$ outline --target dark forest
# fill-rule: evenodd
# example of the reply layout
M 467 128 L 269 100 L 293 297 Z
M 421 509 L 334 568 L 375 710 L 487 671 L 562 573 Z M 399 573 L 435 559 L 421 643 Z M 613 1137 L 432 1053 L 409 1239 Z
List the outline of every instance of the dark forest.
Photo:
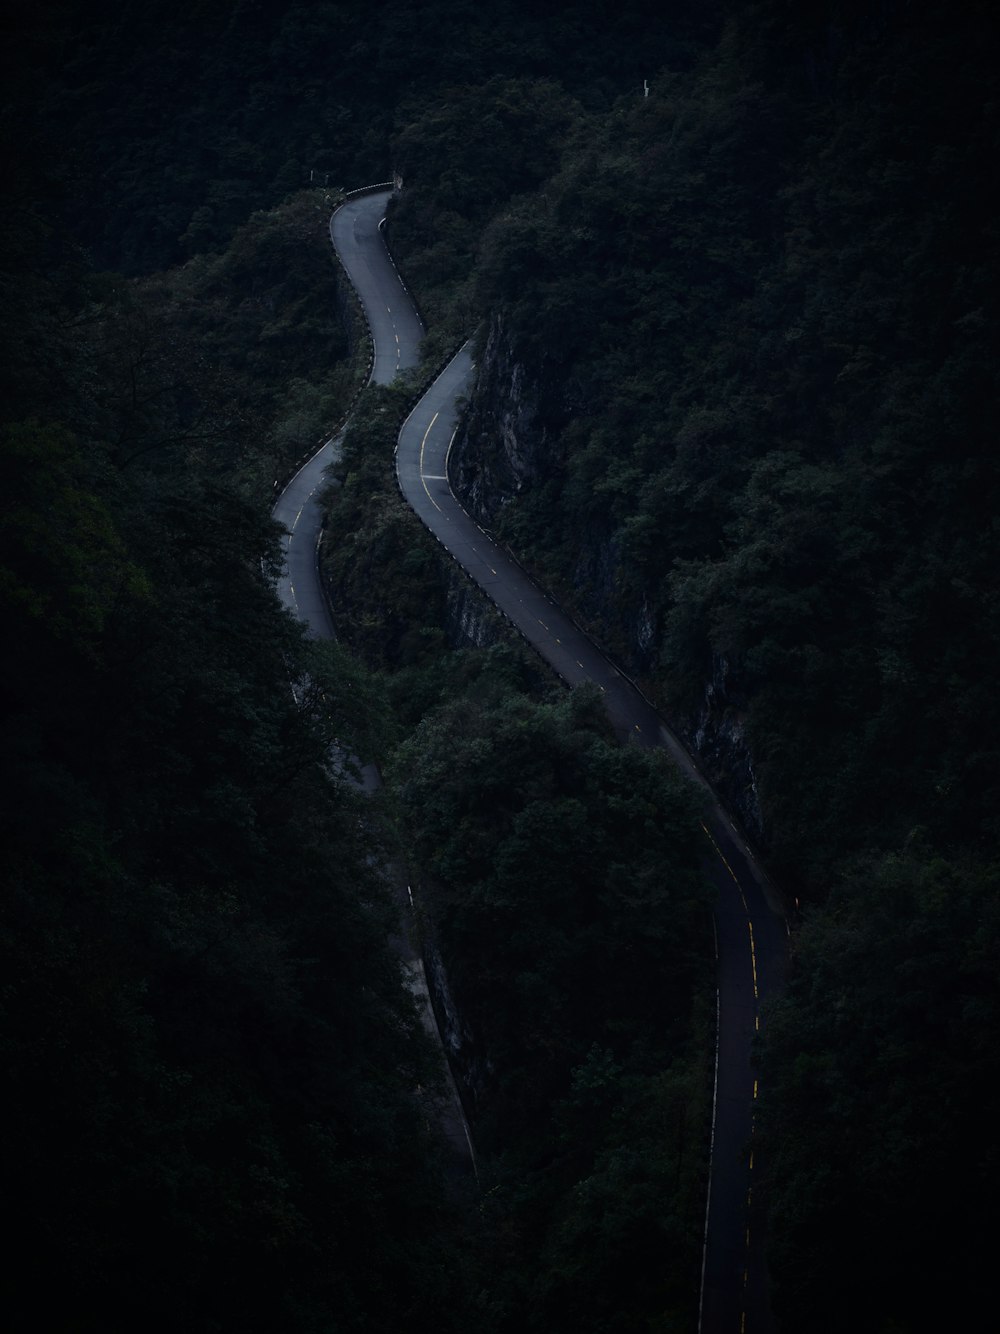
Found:
M 998 157 L 997 32 L 991 7 L 862 0 L 555 4 L 442 0 L 384 6 L 237 0 L 230 4 L 13 3 L 2 22 L 2 389 L 3 887 L 0 905 L 6 1249 L 1 1305 L 11 1331 L 524 1331 L 696 1330 L 710 1114 L 714 1011 L 711 894 L 700 869 L 698 800 L 660 755 L 617 744 L 595 690 L 565 691 L 459 578 L 397 494 L 390 466 L 399 418 L 444 353 L 474 334 L 481 376 L 458 440 L 455 483 L 468 506 L 641 685 L 702 761 L 790 905 L 790 973 L 757 1045 L 776 1329 L 911 1334 L 967 1327 L 991 1294 L 1000 1010 L 998 460 L 998 229 L 988 190 Z M 426 320 L 425 365 L 387 388 L 367 387 L 364 321 L 330 249 L 326 222 L 346 190 L 395 177 L 386 235 Z M 338 640 L 311 641 L 275 596 L 281 536 L 269 513 L 279 478 L 352 412 L 329 494 L 322 563 Z M 432 1115 L 443 1074 L 391 949 L 398 913 L 382 867 L 406 863 L 427 952 L 448 979 L 462 1036 L 453 1064 L 476 1144 L 479 1180 L 457 1179 Z M 332 744 L 379 765 L 384 787 L 367 799 L 329 763 Z

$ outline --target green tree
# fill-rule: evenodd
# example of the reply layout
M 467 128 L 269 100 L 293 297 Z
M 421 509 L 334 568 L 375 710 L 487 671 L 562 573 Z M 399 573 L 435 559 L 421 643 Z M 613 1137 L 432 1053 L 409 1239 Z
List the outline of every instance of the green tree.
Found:
M 760 1133 L 771 1207 L 775 1298 L 783 1328 L 798 1329 L 805 1319 L 818 1329 L 839 1329 L 864 1309 L 867 1329 L 929 1331 L 974 1315 L 989 1290 L 989 1238 L 980 1230 L 956 1226 L 956 1220 L 987 1213 L 998 1186 L 996 1155 L 984 1130 L 996 1117 L 997 1060 L 991 1037 L 997 1018 L 997 870 L 966 857 L 947 861 L 930 853 L 917 837 L 904 851 L 861 863 L 837 888 L 826 910 L 811 914 L 798 938 L 788 996 L 766 1017 Z

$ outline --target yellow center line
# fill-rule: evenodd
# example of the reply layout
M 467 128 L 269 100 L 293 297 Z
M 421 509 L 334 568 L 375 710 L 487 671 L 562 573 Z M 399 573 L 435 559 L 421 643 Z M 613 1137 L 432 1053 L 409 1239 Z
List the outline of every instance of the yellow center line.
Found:
M 713 848 L 733 880 L 737 887 L 745 910 L 749 919 L 749 909 L 739 880 L 728 861 L 722 852 L 713 836 L 704 822 L 700 822 L 704 833 L 712 844 Z

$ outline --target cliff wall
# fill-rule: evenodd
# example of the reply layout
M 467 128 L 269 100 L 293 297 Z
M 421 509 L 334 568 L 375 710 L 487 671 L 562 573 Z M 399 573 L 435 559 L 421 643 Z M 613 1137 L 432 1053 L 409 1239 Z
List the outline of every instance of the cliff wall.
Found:
M 560 551 L 558 561 L 518 542 L 517 506 L 534 490 L 544 489 L 547 502 L 557 507 L 567 476 L 562 432 L 558 428 L 572 417 L 574 409 L 565 378 L 521 354 L 501 315 L 493 315 L 479 360 L 479 373 L 467 413 L 452 448 L 449 465 L 452 487 L 478 522 L 492 531 L 546 585 L 620 666 L 639 683 L 699 759 L 716 788 L 757 844 L 767 841 L 752 751 L 746 729 L 745 705 L 732 663 L 713 654 L 706 662 L 701 698 L 682 706 L 666 696 L 659 667 L 664 611 L 657 589 L 643 587 L 624 559 L 622 536 L 608 515 L 600 516 Z
M 517 357 L 501 316 L 492 317 L 469 410 L 459 430 L 449 462 L 453 489 L 473 516 L 484 526 L 493 528 L 502 509 L 544 473 L 551 438 L 539 415 L 540 387 L 538 378 Z

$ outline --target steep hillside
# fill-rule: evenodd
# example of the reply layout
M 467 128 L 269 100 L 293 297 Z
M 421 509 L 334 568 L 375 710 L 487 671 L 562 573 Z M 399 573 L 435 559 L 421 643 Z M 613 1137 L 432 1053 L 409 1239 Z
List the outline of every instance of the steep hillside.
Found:
M 870 1329 L 936 1330 L 986 1296 L 988 1264 L 978 1239 L 956 1234 L 953 1221 L 969 1197 L 960 1169 L 989 1194 L 1000 1182 L 982 1126 L 995 1117 L 997 994 L 996 853 L 1000 727 L 990 673 L 1000 638 L 996 580 L 997 231 L 984 189 L 997 148 L 996 27 L 986 6 L 831 5 L 822 10 L 761 3 L 733 9 L 718 46 L 688 70 L 666 68 L 609 112 L 562 108 L 559 168 L 538 185 L 519 179 L 495 205 L 473 252 L 469 308 L 482 316 L 479 383 L 453 461 L 453 479 L 471 507 L 643 681 L 701 754 L 784 884 L 807 908 L 789 992 L 764 1047 L 766 1153 L 772 1191 L 776 1302 L 784 1328 L 844 1328 L 864 1308 Z M 424 170 L 397 204 L 390 231 L 406 268 L 433 285 L 451 281 L 437 235 L 462 236 L 453 214 L 476 219 L 478 209 Z M 523 130 L 510 155 L 531 164 L 531 134 Z

